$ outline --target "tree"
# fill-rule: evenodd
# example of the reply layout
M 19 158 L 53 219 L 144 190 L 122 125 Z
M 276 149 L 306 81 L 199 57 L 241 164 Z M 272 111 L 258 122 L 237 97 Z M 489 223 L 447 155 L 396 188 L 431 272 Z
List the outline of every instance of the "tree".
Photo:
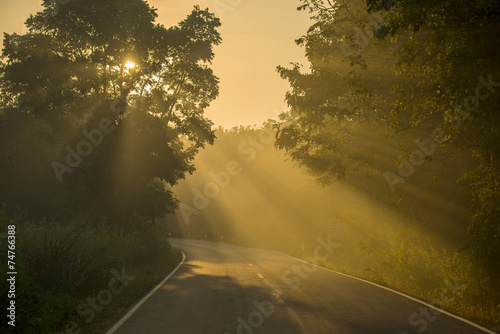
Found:
M 168 28 L 154 22 L 157 16 L 156 11 L 143 0 L 84 1 L 74 0 L 62 5 L 52 0 L 44 0 L 44 11 L 31 16 L 26 22 L 29 32 L 22 36 L 5 34 L 1 78 L 1 105 L 4 115 L 1 121 L 3 128 L 15 127 L 19 135 L 8 138 L 2 154 L 26 161 L 17 167 L 2 166 L 2 184 L 7 187 L 6 193 L 21 188 L 24 194 L 31 193 L 24 201 L 3 196 L 1 200 L 13 204 L 22 203 L 35 213 L 55 212 L 63 216 L 72 216 L 84 212 L 96 217 L 104 217 L 114 224 L 128 222 L 134 213 L 153 218 L 174 210 L 176 202 L 170 187 L 195 169 L 191 162 L 198 150 L 214 140 L 213 123 L 204 117 L 203 112 L 218 95 L 218 79 L 209 67 L 214 56 L 213 47 L 222 41 L 217 29 L 221 22 L 206 10 L 195 7 L 191 14 L 176 26 Z M 28 173 L 28 166 L 38 165 L 34 178 L 44 185 L 36 190 L 31 182 L 22 182 Z M 28 123 L 37 128 L 35 132 L 28 129 Z M 25 140 L 22 150 L 14 149 Z
M 339 1 L 333 2 L 304 0 L 298 10 L 308 10 L 315 22 L 304 36 L 295 42 L 305 48 L 305 52 L 310 64 L 310 73 L 302 72 L 300 64 L 292 64 L 291 69 L 279 66 L 277 70 L 281 77 L 289 81 L 291 89 L 285 96 L 292 113 L 283 116 L 283 123 L 277 125 L 278 131 L 276 143 L 277 148 L 285 150 L 291 158 L 301 164 L 323 184 L 327 184 L 333 179 L 341 180 L 346 177 L 347 169 L 356 170 L 365 170 L 370 167 L 365 155 L 356 150 L 352 142 L 359 130 L 360 125 L 390 119 L 386 113 L 390 96 L 389 89 L 396 81 L 389 68 L 393 62 L 388 44 L 376 45 L 372 44 L 372 34 L 380 25 L 381 17 L 369 15 L 365 4 L 361 1 Z
M 475 165 L 463 177 L 472 188 L 469 194 L 474 207 L 469 230 L 474 258 L 491 270 L 491 277 L 499 277 L 497 264 L 500 260 L 500 216 L 498 188 L 500 173 L 500 118 L 498 114 L 500 78 L 499 47 L 496 41 L 500 28 L 500 4 L 496 1 L 424 0 L 379 0 L 355 1 L 303 0 L 299 10 L 309 10 L 315 21 L 305 36 L 297 41 L 304 46 L 311 65 L 311 73 L 301 73 L 297 65 L 290 69 L 279 67 L 278 72 L 290 82 L 291 89 L 286 98 L 293 112 L 283 117 L 285 121 L 277 125 L 278 131 L 276 146 L 287 151 L 291 158 L 300 162 L 322 181 L 329 182 L 332 177 L 343 179 L 348 168 L 349 155 L 359 156 L 348 139 L 361 135 L 356 126 L 372 120 L 386 120 L 396 133 L 423 128 L 429 137 L 439 137 L 435 145 L 452 144 L 472 152 L 476 158 Z M 381 80 L 377 86 L 377 75 Z
M 400 84 L 395 87 L 396 97 L 392 112 L 397 123 L 405 119 L 406 125 L 413 126 L 431 119 L 439 119 L 438 125 L 447 139 L 473 151 L 478 162 L 477 167 L 463 176 L 471 185 L 471 197 L 474 208 L 469 233 L 471 237 L 471 248 L 476 261 L 486 265 L 498 286 L 500 251 L 500 215 L 498 187 L 500 175 L 500 117 L 497 111 L 500 106 L 500 60 L 498 56 L 500 48 L 496 42 L 500 29 L 500 3 L 496 1 L 485 1 L 477 0 L 465 2 L 456 0 L 424 1 L 406 0 L 395 1 L 378 0 L 367 0 L 370 12 L 380 12 L 384 17 L 384 24 L 374 35 L 380 39 L 393 39 L 406 36 L 405 41 L 397 50 L 399 61 L 396 67 L 402 78 Z

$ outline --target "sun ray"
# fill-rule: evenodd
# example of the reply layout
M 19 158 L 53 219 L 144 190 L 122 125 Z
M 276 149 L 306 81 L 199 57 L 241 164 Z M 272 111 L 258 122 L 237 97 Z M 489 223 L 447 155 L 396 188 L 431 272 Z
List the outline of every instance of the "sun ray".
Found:
M 133 69 L 136 65 L 135 63 L 131 61 L 127 61 L 125 64 L 125 67 L 130 70 L 131 69 Z

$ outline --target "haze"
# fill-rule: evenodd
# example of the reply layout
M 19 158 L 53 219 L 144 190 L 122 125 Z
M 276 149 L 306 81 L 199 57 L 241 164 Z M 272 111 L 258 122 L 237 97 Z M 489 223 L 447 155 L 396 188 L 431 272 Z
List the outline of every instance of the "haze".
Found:
M 264 333 L 369 333 L 482 334 L 500 327 L 500 219 L 500 113 L 500 45 L 500 3 L 476 0 L 467 3 L 454 0 L 426 1 L 415 5 L 415 0 L 199 0 L 29 0 L 0 3 L 0 29 L 5 32 L 0 70 L 0 215 L 3 274 L 0 333 L 100 333 L 113 334 L 208 333 L 241 334 Z
M 217 125 L 228 128 L 241 125 L 258 125 L 270 118 L 275 118 L 282 111 L 288 109 L 284 100 L 285 93 L 289 85 L 279 77 L 275 70 L 277 66 L 294 62 L 299 62 L 307 66 L 303 49 L 297 46 L 294 41 L 305 33 L 310 24 L 308 13 L 295 10 L 301 2 L 296 0 L 250 0 L 232 1 L 239 5 L 227 5 L 231 1 L 209 0 L 192 1 L 178 0 L 149 0 L 150 5 L 158 9 L 158 22 L 168 27 L 176 24 L 187 16 L 195 5 L 209 9 L 217 14 L 217 7 L 222 21 L 221 34 L 224 42 L 215 49 L 216 56 L 213 62 L 214 73 L 220 78 L 220 95 L 207 110 L 205 115 Z M 0 31 L 10 33 L 23 33 L 27 30 L 23 23 L 29 15 L 42 9 L 39 0 L 3 1 L 0 16 Z

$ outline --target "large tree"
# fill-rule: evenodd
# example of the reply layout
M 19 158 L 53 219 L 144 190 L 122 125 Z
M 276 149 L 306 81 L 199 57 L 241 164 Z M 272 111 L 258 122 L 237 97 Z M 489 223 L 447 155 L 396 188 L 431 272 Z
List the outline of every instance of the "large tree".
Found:
M 446 141 L 454 142 L 473 151 L 479 164 L 464 176 L 472 185 L 471 198 L 474 206 L 470 230 L 472 250 L 475 258 L 492 269 L 497 285 L 499 276 L 498 265 L 500 258 L 500 195 L 498 191 L 500 180 L 500 117 L 498 111 L 500 104 L 500 64 L 498 38 L 500 31 L 500 2 L 476 0 L 466 2 L 458 0 L 419 1 L 415 0 L 366 0 L 370 11 L 384 16 L 384 23 L 376 32 L 374 36 L 381 40 L 404 38 L 404 42 L 396 51 L 398 58 L 397 69 L 403 80 L 394 88 L 396 96 L 392 111 L 394 119 L 401 126 L 415 126 L 430 119 L 438 119 L 439 132 Z
M 310 64 L 310 70 L 305 72 L 299 64 L 293 64 L 290 68 L 279 66 L 278 71 L 282 78 L 289 81 L 291 88 L 286 95 L 286 100 L 291 109 L 290 115 L 283 115 L 285 121 L 278 125 L 276 147 L 286 150 L 290 157 L 303 165 L 322 183 L 329 183 L 332 179 L 345 179 L 348 170 L 365 170 L 371 166 L 365 155 L 351 143 L 362 124 L 368 124 L 381 120 L 388 120 L 387 108 L 390 97 L 389 91 L 396 79 L 389 69 L 393 62 L 389 43 L 372 44 L 372 34 L 380 26 L 381 16 L 371 16 L 362 0 L 329 2 L 304 0 L 298 10 L 307 10 L 312 16 L 314 23 L 305 34 L 295 42 L 305 48 L 305 52 Z
M 1 154 L 14 164 L 3 164 L 1 173 L 2 201 L 12 204 L 21 204 L 36 214 L 53 212 L 66 217 L 83 213 L 105 218 L 114 224 L 127 222 L 134 213 L 153 218 L 172 211 L 177 205 L 170 188 L 194 168 L 191 162 L 198 150 L 215 139 L 211 121 L 204 117 L 204 111 L 218 95 L 218 79 L 209 67 L 214 56 L 213 47 L 222 41 L 217 29 L 221 23 L 214 15 L 197 7 L 179 25 L 168 28 L 156 23 L 157 11 L 141 0 L 73 0 L 64 4 L 44 0 L 43 11 L 31 16 L 26 22 L 29 32 L 24 35 L 5 35 L 1 73 L 1 126 L 8 131 L 3 133 Z
M 356 1 L 302 0 L 303 4 L 299 9 L 306 10 L 313 14 L 314 23 L 305 36 L 297 41 L 304 46 L 311 65 L 310 73 L 300 71 L 297 65 L 290 69 L 278 67 L 279 74 L 290 82 L 291 89 L 286 98 L 292 111 L 278 127 L 276 146 L 286 150 L 291 157 L 304 165 L 322 181 L 335 177 L 343 177 L 348 166 L 353 164 L 348 158 L 360 149 L 346 139 L 363 135 L 350 130 L 357 124 L 375 119 L 387 120 L 396 132 L 423 129 L 428 138 L 433 138 L 435 146 L 452 144 L 472 152 L 476 158 L 475 165 L 462 178 L 468 180 L 471 187 L 469 195 L 473 203 L 470 231 L 472 253 L 488 267 L 498 272 L 491 277 L 499 277 L 497 264 L 500 260 L 500 217 L 498 184 L 500 179 L 500 119 L 498 112 L 500 79 L 497 36 L 500 32 L 500 5 L 498 1 L 422 0 L 378 0 Z M 425 156 L 424 160 L 432 161 L 432 153 Z M 392 70 L 394 75 L 389 75 L 387 70 Z

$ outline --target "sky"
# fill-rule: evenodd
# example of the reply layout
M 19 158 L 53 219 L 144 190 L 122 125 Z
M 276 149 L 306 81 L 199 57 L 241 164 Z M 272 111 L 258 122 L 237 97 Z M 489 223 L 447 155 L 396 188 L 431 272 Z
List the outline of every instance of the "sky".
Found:
M 259 125 L 270 118 L 275 118 L 278 113 L 286 108 L 285 94 L 289 87 L 287 81 L 281 79 L 276 71 L 276 65 L 287 66 L 291 61 L 307 65 L 303 49 L 295 44 L 294 40 L 305 34 L 311 23 L 307 12 L 298 12 L 296 8 L 302 3 L 297 0 L 148 0 L 149 4 L 158 9 L 157 22 L 169 27 L 184 19 L 191 11 L 194 5 L 198 5 L 202 8 L 208 8 L 220 18 L 223 24 L 220 30 L 223 40 L 222 44 L 215 48 L 215 57 L 212 68 L 220 80 L 220 95 L 206 111 L 206 116 L 218 126 L 228 128 L 241 125 Z M 10 33 L 24 33 L 26 29 L 24 23 L 29 14 L 34 13 L 41 9 L 42 0 L 22 0 L 14 1 L 0 0 L 0 31 Z

